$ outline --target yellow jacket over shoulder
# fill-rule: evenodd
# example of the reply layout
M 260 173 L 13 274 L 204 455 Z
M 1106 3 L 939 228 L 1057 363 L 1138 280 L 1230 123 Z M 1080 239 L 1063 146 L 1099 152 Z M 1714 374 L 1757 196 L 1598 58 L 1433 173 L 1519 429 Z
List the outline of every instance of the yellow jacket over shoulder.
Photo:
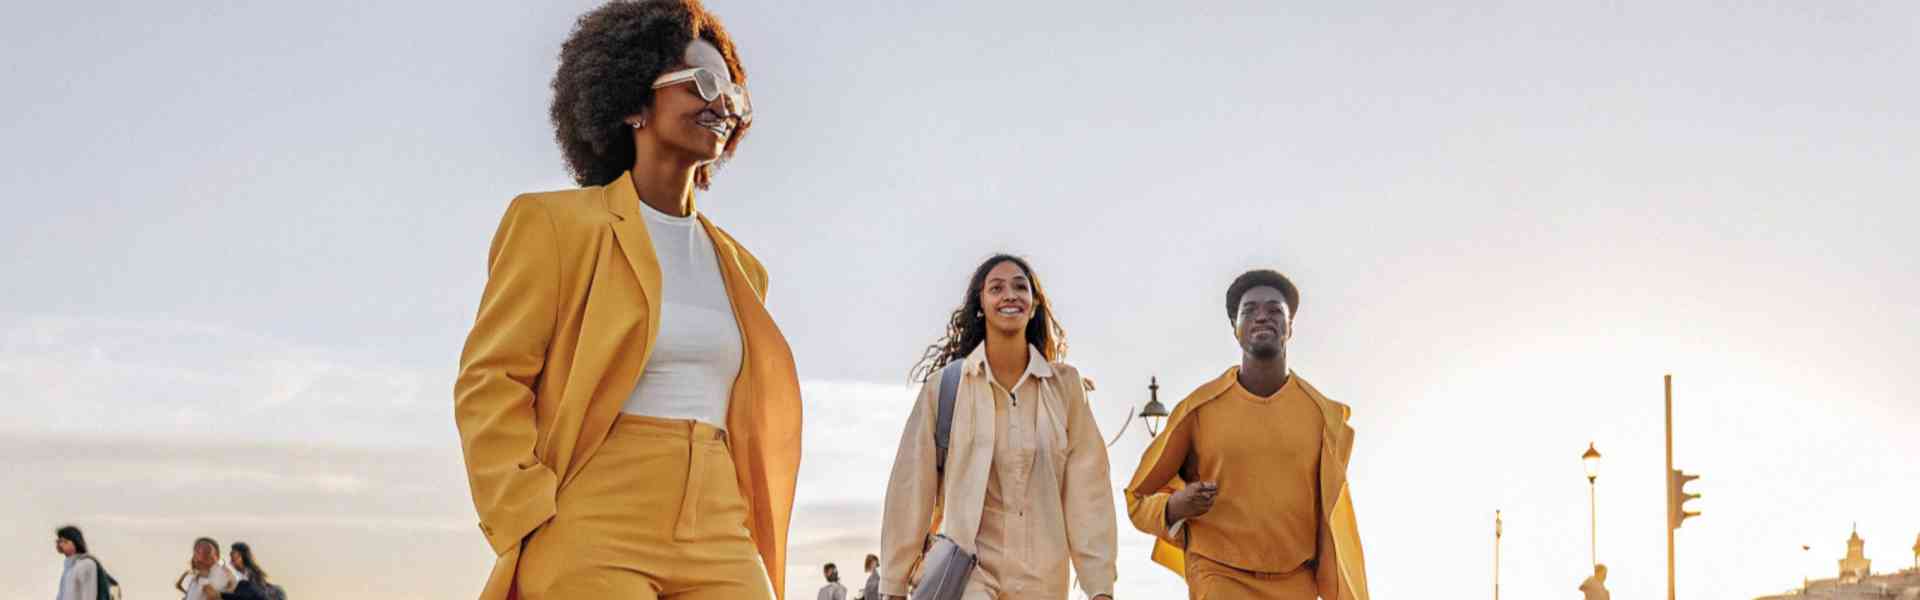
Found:
M 1318 529 L 1313 561 L 1314 581 L 1320 597 L 1329 600 L 1368 600 L 1363 556 L 1354 512 L 1345 474 L 1355 435 L 1347 421 L 1351 409 L 1328 398 L 1295 374 L 1292 378 L 1314 402 L 1323 423 L 1318 470 Z M 1158 537 L 1152 559 L 1178 573 L 1186 574 L 1191 527 L 1175 532 L 1166 520 L 1166 508 L 1172 492 L 1186 485 L 1179 474 L 1194 448 L 1194 412 L 1227 395 L 1237 384 L 1237 367 L 1195 390 L 1174 409 L 1166 427 L 1147 449 L 1124 494 L 1130 518 L 1138 530 Z

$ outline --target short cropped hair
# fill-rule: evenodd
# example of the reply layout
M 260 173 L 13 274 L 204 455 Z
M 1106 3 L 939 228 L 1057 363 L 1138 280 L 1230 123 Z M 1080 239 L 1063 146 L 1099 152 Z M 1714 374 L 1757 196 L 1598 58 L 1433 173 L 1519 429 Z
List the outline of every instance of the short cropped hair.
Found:
M 1289 317 L 1296 315 L 1299 303 L 1299 291 L 1287 277 L 1274 270 L 1266 269 L 1256 269 L 1244 273 L 1235 279 L 1228 288 L 1225 299 L 1225 309 L 1230 322 L 1237 322 L 1239 304 L 1241 299 L 1248 291 L 1258 287 L 1273 287 L 1282 294 L 1288 307 Z

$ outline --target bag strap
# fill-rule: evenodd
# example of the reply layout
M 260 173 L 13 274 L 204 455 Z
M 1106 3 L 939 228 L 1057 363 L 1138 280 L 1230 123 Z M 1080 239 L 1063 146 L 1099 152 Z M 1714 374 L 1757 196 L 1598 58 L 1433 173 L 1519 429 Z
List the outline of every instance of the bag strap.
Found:
M 936 448 L 936 471 L 943 477 L 950 442 L 953 411 L 964 360 L 950 362 L 941 370 L 936 426 L 934 433 Z

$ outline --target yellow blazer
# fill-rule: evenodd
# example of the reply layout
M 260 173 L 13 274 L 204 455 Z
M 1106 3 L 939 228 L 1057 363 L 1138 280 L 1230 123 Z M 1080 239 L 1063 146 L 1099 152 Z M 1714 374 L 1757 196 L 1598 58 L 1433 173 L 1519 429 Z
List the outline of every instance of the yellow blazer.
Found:
M 480 599 L 513 599 L 513 584 L 524 539 L 556 514 L 556 495 L 570 483 L 604 441 L 649 359 L 660 321 L 661 273 L 629 173 L 605 186 L 523 195 L 513 199 L 490 246 L 487 281 L 474 325 L 463 351 L 454 392 L 455 415 L 480 528 L 498 557 Z M 739 486 L 749 508 L 749 528 L 777 597 L 783 596 L 786 541 L 800 456 L 802 410 L 795 364 L 790 348 L 763 304 L 768 276 L 760 262 L 703 215 L 699 219 L 712 239 L 743 340 L 743 362 L 731 393 L 726 425 Z
M 1324 420 L 1319 473 L 1319 520 L 1315 564 L 1315 578 L 1319 596 L 1327 600 L 1368 600 L 1363 554 L 1357 528 L 1357 520 L 1347 486 L 1346 473 L 1355 431 L 1347 423 L 1351 408 L 1328 398 L 1295 374 L 1302 388 L 1318 404 Z M 1125 494 L 1130 519 L 1138 530 L 1157 537 L 1152 560 L 1184 576 L 1186 539 L 1171 536 L 1164 516 L 1170 493 L 1186 485 L 1178 474 L 1191 449 L 1193 431 L 1185 417 L 1224 394 L 1237 382 L 1237 366 L 1188 395 L 1173 411 L 1165 428 L 1146 450 Z

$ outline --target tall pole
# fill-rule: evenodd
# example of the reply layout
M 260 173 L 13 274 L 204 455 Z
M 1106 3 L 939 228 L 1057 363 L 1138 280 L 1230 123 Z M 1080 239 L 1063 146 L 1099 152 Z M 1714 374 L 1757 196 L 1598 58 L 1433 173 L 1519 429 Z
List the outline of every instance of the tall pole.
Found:
M 1807 596 L 1810 584 L 1810 578 L 1807 574 L 1807 566 L 1811 564 L 1809 559 L 1810 555 L 1810 545 L 1802 544 L 1803 554 L 1802 563 L 1799 569 L 1803 571 L 1803 585 L 1800 591 L 1800 596 Z
M 1673 447 L 1672 438 L 1672 375 L 1668 374 L 1664 376 L 1665 398 L 1665 437 L 1666 455 L 1663 476 L 1668 482 L 1668 498 L 1672 497 L 1674 493 L 1673 487 L 1672 464 Z M 1676 600 L 1674 542 L 1673 524 L 1670 518 L 1666 528 L 1668 600 Z
M 1590 485 L 1590 555 L 1592 566 L 1597 566 L 1597 501 L 1595 493 L 1596 477 L 1589 477 Z
M 1494 573 L 1494 600 L 1499 600 L 1500 592 L 1500 546 L 1502 534 L 1502 529 L 1501 512 L 1496 510 L 1495 536 L 1496 540 L 1495 550 Z

